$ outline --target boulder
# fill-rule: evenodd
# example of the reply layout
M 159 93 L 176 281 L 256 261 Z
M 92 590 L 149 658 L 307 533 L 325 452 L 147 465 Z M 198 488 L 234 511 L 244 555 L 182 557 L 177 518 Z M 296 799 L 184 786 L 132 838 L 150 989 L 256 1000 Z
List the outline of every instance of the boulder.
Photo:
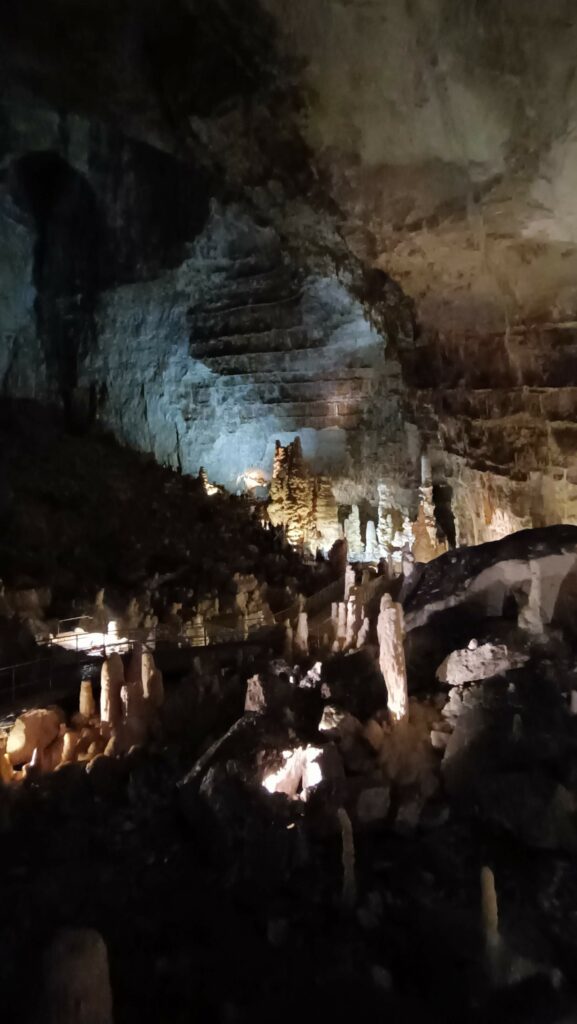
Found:
M 519 668 L 529 660 L 529 655 L 511 650 L 504 644 L 490 642 L 479 644 L 473 639 L 466 648 L 454 651 L 446 657 L 436 671 L 436 679 L 451 686 L 457 686 L 469 682 L 481 680 L 502 674 L 512 669 Z
M 356 805 L 356 818 L 361 825 L 371 825 L 385 820 L 389 811 L 390 801 L 389 789 L 384 786 L 376 786 L 364 789 L 359 794 Z
M 530 619 L 544 624 L 562 622 L 570 626 L 577 606 L 577 526 L 559 525 L 535 529 L 518 531 L 500 540 L 447 552 L 426 565 L 404 598 L 405 628 L 408 632 L 457 607 L 465 608 L 468 614 L 479 619 L 501 616 L 507 600 L 515 603 L 523 621 L 527 616 L 526 608 L 530 604 Z M 535 587 L 536 578 L 540 586 Z
M 15 722 L 8 737 L 6 748 L 6 753 L 12 765 L 16 766 L 28 763 L 31 759 L 35 748 L 42 752 L 58 737 L 61 723 L 61 715 L 54 709 L 36 709 L 24 713 Z

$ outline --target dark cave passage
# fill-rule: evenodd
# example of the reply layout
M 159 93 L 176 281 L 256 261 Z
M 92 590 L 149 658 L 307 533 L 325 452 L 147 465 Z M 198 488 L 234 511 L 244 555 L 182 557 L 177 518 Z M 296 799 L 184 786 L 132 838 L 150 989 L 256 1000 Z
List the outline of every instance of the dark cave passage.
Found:
M 33 282 L 36 290 L 35 313 L 38 334 L 60 398 L 67 413 L 71 412 L 74 390 L 77 383 L 79 353 L 90 346 L 95 334 L 94 314 L 100 276 L 100 258 L 103 228 L 94 191 L 86 179 L 55 152 L 43 151 L 26 154 L 15 163 L 15 197 L 19 205 L 29 211 L 33 217 L 37 236 L 34 257 Z

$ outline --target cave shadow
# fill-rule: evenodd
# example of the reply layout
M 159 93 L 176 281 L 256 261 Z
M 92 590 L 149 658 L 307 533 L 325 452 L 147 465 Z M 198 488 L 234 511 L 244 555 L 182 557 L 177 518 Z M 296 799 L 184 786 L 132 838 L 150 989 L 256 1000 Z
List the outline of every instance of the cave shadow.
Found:
M 96 333 L 95 311 L 101 276 L 101 258 L 104 226 L 95 193 L 88 180 L 54 151 L 36 151 L 20 157 L 11 167 L 11 183 L 14 200 L 33 220 L 36 236 L 34 251 L 33 282 L 36 292 L 34 307 L 36 327 L 46 362 L 49 379 L 53 379 L 69 426 L 85 425 L 93 416 L 93 396 L 82 394 L 78 388 L 79 356 L 93 345 Z

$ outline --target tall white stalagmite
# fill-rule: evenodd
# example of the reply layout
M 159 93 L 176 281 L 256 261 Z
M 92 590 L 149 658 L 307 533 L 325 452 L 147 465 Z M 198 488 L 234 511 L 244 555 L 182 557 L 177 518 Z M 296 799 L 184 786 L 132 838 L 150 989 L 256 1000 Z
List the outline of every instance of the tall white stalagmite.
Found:
M 377 537 L 377 528 L 375 522 L 371 520 L 368 520 L 366 527 L 365 561 L 377 563 L 380 557 L 379 545 Z
M 124 683 L 124 672 L 122 659 L 118 653 L 114 652 L 103 662 L 101 674 L 100 716 L 103 723 L 108 723 L 113 726 L 119 723 L 122 717 L 122 709 L 120 691 Z
M 355 586 L 356 575 L 353 567 L 348 563 L 345 570 L 344 585 L 344 591 L 343 600 L 346 602 L 350 596 L 352 590 Z
M 389 594 L 385 594 L 381 601 L 377 630 L 380 648 L 379 655 L 379 663 L 387 688 L 389 710 L 396 720 L 405 719 L 408 712 L 408 699 L 406 669 L 403 640 L 404 623 L 402 606 L 394 602 Z
M 359 649 L 363 647 L 366 642 L 368 636 L 370 625 L 369 620 L 366 616 L 363 620 L 362 625 L 358 633 L 356 643 L 356 648 Z
M 287 619 L 284 624 L 285 636 L 284 635 L 283 655 L 285 660 L 288 664 L 292 664 L 294 653 L 294 636 L 292 627 L 290 621 Z
M 529 564 L 530 578 L 530 587 L 526 605 L 521 610 L 518 617 L 518 625 L 533 635 L 538 636 L 544 633 L 544 618 L 542 608 L 542 589 L 541 568 L 539 560 L 531 560 Z
M 350 516 L 345 520 L 344 527 L 344 531 L 348 546 L 349 557 L 355 560 L 361 560 L 364 554 L 361 536 L 361 530 L 359 509 L 357 505 L 353 505 Z
M 346 623 L 345 646 L 351 648 L 354 644 L 357 632 L 358 611 L 357 610 L 357 599 L 354 593 L 347 600 L 346 611 Z
M 91 680 L 82 680 L 80 685 L 79 708 L 79 713 L 87 720 L 96 716 L 96 707 L 93 692 Z
M 308 641 L 309 634 L 308 629 L 308 615 L 306 611 L 301 611 L 298 615 L 297 624 L 294 639 L 294 646 L 297 653 L 301 655 L 308 655 L 309 652 Z
M 341 602 L 338 604 L 337 623 L 337 640 L 344 641 L 346 637 L 346 618 L 347 606 L 345 602 Z

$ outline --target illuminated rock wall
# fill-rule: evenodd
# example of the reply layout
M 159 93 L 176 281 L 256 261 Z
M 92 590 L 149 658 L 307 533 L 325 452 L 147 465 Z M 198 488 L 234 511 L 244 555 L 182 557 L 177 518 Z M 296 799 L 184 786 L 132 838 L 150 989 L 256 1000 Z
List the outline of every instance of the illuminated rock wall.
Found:
M 422 558 L 435 551 L 437 517 L 451 541 L 486 540 L 523 525 L 577 520 L 577 322 L 575 198 L 575 21 L 569 1 L 404 3 L 254 0 L 143 5 L 132 17 L 104 6 L 23 0 L 0 42 L 6 75 L 0 110 L 0 383 L 3 393 L 59 403 L 76 427 L 98 420 L 123 440 L 188 473 L 204 466 L 211 480 L 236 490 L 249 471 L 271 476 L 276 440 L 286 447 L 298 436 L 314 486 L 310 508 L 325 547 L 340 528 L 334 508 L 345 509 L 360 557 L 369 521 L 375 524 L 378 550 L 396 555 L 416 538 Z M 431 481 L 420 495 L 420 458 L 431 451 Z M 52 15 L 68 28 L 47 40 L 44 25 Z

